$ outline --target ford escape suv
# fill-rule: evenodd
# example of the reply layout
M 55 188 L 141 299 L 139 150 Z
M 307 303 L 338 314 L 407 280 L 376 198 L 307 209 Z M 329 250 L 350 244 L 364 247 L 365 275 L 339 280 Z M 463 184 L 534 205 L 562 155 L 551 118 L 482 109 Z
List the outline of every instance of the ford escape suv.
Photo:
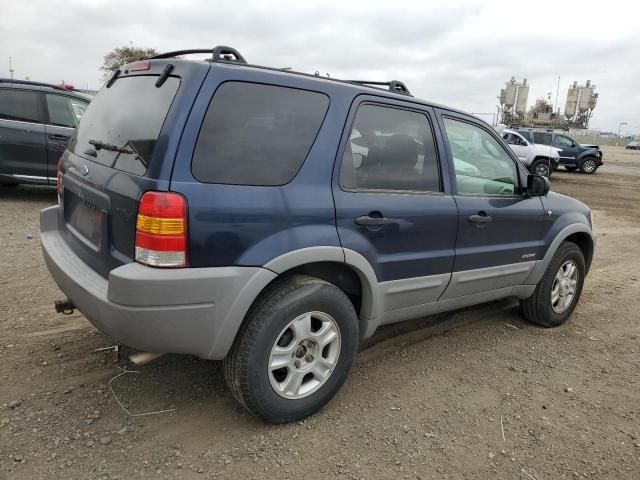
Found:
M 546 328 L 563 324 L 575 309 L 595 248 L 590 209 L 573 199 L 549 192 L 548 179 L 530 174 L 496 132 L 474 116 L 413 98 L 402 82 L 345 81 L 247 64 L 237 50 L 216 46 L 208 62 L 174 58 L 203 50 L 172 52 L 121 67 L 93 99 L 60 162 L 58 176 L 59 205 L 41 211 L 42 244 L 47 267 L 67 298 L 57 305 L 60 310 L 78 309 L 98 328 L 120 342 L 146 351 L 194 354 L 207 359 L 222 359 L 230 391 L 250 412 L 272 423 L 301 419 L 325 405 L 343 384 L 356 354 L 359 339 L 369 337 L 382 325 L 507 297 L 520 298 L 525 318 Z

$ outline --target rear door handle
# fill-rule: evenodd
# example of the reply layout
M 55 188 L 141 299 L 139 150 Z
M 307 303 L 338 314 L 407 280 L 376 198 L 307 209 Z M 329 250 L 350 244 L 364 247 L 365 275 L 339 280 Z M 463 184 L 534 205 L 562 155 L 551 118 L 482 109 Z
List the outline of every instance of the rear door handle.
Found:
M 379 216 L 373 216 L 368 215 L 364 216 L 361 216 L 355 219 L 355 223 L 359 225 L 368 227 L 375 226 L 382 226 L 390 223 L 390 220 L 383 216 L 377 217 Z
M 474 223 L 483 225 L 487 223 L 492 221 L 494 219 L 490 216 L 485 214 L 475 214 L 468 217 L 468 221 Z
M 51 134 L 50 133 L 49 138 L 53 140 L 65 141 L 69 140 L 70 136 L 66 135 L 58 134 Z

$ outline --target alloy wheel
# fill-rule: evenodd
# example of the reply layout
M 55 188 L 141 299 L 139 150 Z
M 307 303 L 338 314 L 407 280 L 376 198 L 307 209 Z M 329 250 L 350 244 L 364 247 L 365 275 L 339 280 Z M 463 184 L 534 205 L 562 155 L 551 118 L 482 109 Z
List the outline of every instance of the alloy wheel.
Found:
M 328 314 L 318 311 L 305 313 L 295 318 L 285 327 L 277 338 L 271 350 L 268 367 L 269 379 L 272 387 L 277 394 L 288 399 L 298 399 L 306 397 L 320 388 L 330 377 L 338 361 L 341 345 L 340 331 L 337 322 Z
M 578 281 L 578 268 L 576 262 L 572 260 L 568 260 L 561 265 L 557 272 L 552 285 L 551 294 L 551 305 L 554 312 L 558 313 L 562 313 L 568 309 L 572 303 L 575 297 Z

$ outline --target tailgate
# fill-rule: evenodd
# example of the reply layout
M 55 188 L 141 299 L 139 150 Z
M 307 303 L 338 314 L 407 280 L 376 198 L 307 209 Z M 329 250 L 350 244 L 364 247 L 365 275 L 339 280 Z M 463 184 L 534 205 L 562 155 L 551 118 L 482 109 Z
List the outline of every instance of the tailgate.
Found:
M 112 269 L 135 260 L 135 226 L 139 199 L 147 190 L 167 191 L 175 154 L 184 123 L 208 68 L 205 63 L 181 62 L 172 68 L 172 75 L 157 85 L 158 78 L 169 62 L 164 60 L 148 62 L 151 67 L 142 75 L 119 76 L 109 87 L 103 87 L 88 107 L 60 163 L 61 180 L 59 226 L 62 236 L 75 253 L 102 276 L 106 278 Z

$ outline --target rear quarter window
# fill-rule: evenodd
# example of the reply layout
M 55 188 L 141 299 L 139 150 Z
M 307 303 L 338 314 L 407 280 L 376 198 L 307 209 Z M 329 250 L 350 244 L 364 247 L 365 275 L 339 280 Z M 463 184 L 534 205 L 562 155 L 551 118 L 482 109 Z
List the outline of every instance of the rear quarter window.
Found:
M 293 179 L 303 164 L 315 140 L 329 106 L 329 98 L 321 93 L 277 86 L 239 82 L 225 82 L 217 89 L 207 110 L 197 141 L 192 161 L 192 172 L 195 179 L 204 183 L 271 186 L 284 185 Z

